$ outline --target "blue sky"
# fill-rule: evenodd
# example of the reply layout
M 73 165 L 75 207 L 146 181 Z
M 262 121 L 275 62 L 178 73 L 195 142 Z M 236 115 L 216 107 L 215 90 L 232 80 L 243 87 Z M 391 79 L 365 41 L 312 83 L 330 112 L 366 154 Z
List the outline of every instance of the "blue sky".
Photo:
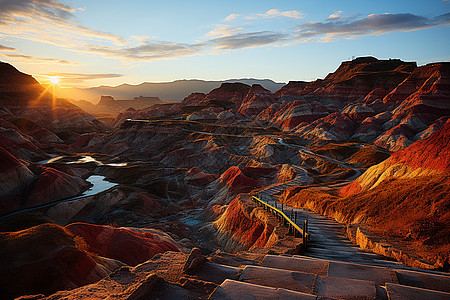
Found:
M 370 55 L 381 59 L 398 58 L 408 61 L 417 61 L 419 65 L 433 62 L 450 60 L 450 2 L 441 0 L 403 1 L 301 1 L 178 1 L 58 0 L 0 0 L 0 60 L 9 62 L 24 72 L 35 75 L 38 80 L 45 83 L 47 76 L 59 76 L 61 87 L 80 86 L 117 85 L 123 83 L 159 82 L 186 79 L 219 80 L 233 78 L 269 78 L 279 82 L 294 80 L 312 80 L 324 77 L 338 67 L 340 63 L 353 57 Z

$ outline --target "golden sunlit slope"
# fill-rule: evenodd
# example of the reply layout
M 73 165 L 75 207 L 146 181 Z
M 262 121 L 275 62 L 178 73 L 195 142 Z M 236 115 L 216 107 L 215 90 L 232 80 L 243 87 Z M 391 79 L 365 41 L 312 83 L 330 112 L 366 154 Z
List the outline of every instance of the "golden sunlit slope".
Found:
M 416 254 L 440 267 L 450 255 L 450 180 L 449 170 L 450 120 L 445 125 L 427 139 L 418 141 L 409 147 L 395 153 L 387 160 L 370 168 L 356 180 L 340 191 L 321 188 L 304 189 L 299 191 L 294 189 L 285 192 L 283 196 L 285 203 L 298 207 L 305 207 L 315 211 L 335 218 L 341 222 L 363 224 L 380 235 L 395 239 L 407 247 L 414 247 Z

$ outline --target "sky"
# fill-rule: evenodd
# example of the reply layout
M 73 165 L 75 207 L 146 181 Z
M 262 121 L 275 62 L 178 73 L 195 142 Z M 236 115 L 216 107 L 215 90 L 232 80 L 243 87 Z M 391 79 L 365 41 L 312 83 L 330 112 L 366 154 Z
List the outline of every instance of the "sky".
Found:
M 416 61 L 419 65 L 450 60 L 450 0 L 377 0 L 367 1 L 303 0 L 291 1 L 239 0 L 218 1 L 86 0 L 0 0 L 0 60 L 12 64 L 21 71 L 32 75 L 42 83 L 49 82 L 49 76 L 59 76 L 61 87 L 87 87 L 103 85 L 136 84 L 144 82 L 164 82 L 182 79 L 222 80 L 234 78 L 246 78 L 271 79 L 277 82 L 296 80 L 312 81 L 334 71 L 342 62 L 360 56 L 374 56 L 380 59 L 398 58 L 407 61 Z

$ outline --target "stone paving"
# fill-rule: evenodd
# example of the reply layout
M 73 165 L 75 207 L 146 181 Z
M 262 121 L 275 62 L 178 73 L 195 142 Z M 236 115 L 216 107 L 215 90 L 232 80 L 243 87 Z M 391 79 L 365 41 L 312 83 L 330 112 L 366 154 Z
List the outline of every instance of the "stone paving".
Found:
M 419 270 L 413 271 L 366 265 L 313 258 L 302 256 L 288 256 L 266 255 L 260 266 L 245 266 L 238 280 L 226 279 L 215 291 L 209 299 L 389 299 L 422 299 L 426 300 L 437 299 L 450 299 L 450 277 L 446 274 L 435 274 L 425 273 Z

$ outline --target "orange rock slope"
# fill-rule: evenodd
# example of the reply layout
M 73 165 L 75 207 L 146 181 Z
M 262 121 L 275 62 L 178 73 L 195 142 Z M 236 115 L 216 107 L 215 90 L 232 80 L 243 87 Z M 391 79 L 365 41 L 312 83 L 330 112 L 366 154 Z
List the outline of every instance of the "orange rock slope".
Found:
M 232 251 L 237 251 L 247 249 L 251 249 L 259 247 L 269 247 L 278 241 L 278 237 L 274 230 L 277 225 L 276 219 L 265 212 L 262 208 L 258 207 L 251 201 L 247 195 L 241 194 L 230 203 L 226 210 L 214 224 L 218 231 L 216 235 L 216 240 L 222 245 L 225 250 Z
M 101 256 L 116 259 L 133 266 L 152 258 L 155 254 L 167 251 L 180 251 L 171 238 L 159 230 L 153 229 L 141 229 L 119 228 L 108 226 L 83 223 L 75 223 L 64 227 L 74 235 L 82 237 L 86 242 L 88 246 L 88 250 Z
M 426 139 L 417 141 L 410 146 L 391 155 L 389 159 L 377 165 L 371 167 L 362 175 L 356 180 L 341 190 L 342 195 L 347 196 L 355 194 L 359 192 L 371 189 L 380 184 L 383 180 L 395 178 L 412 178 L 420 176 L 431 175 L 444 172 L 448 173 L 450 169 L 450 119 L 441 128 Z
M 391 155 L 391 157 L 379 164 L 371 167 L 356 180 L 339 191 L 326 188 L 313 188 L 298 190 L 294 189 L 285 192 L 283 196 L 285 202 L 297 207 L 305 207 L 317 212 L 334 218 L 341 222 L 366 226 L 373 232 L 388 239 L 393 239 L 393 243 L 399 243 L 401 249 L 429 265 L 437 267 L 443 267 L 450 254 L 450 214 L 448 208 L 450 204 L 450 120 L 427 139 L 418 141 L 410 146 Z

